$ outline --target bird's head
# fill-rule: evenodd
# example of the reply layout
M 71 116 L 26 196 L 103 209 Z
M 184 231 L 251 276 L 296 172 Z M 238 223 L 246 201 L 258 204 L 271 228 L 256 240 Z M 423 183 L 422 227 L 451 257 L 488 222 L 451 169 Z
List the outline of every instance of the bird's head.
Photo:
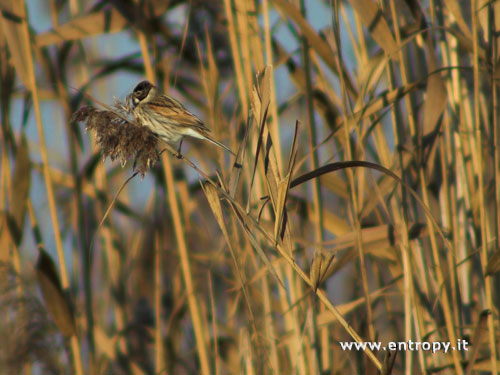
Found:
M 155 92 L 156 90 L 154 85 L 148 81 L 145 80 L 136 85 L 136 86 L 133 91 L 132 95 L 132 99 L 134 106 L 136 106 L 140 103 L 149 101 Z

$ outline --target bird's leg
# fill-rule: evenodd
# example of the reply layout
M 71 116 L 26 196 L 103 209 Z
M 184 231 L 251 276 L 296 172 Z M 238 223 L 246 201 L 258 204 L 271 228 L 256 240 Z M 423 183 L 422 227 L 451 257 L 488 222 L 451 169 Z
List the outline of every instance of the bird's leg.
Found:
M 183 158 L 182 157 L 181 150 L 183 139 L 182 137 L 181 140 L 180 139 L 179 144 L 176 157 L 179 159 Z

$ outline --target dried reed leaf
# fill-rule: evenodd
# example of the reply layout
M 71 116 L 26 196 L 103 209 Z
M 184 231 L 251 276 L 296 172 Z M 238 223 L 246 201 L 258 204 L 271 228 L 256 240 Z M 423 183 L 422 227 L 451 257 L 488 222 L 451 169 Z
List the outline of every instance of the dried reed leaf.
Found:
M 388 375 L 392 374 L 392 370 L 394 365 L 397 354 L 397 348 L 395 351 L 387 350 L 384 356 L 383 367 L 381 371 L 381 375 Z
M 109 337 L 105 331 L 99 326 L 96 326 L 94 331 L 96 346 L 100 353 L 105 355 L 108 359 L 115 360 L 117 356 L 116 350 L 117 348 L 116 343 L 118 339 L 118 336 Z
M 280 180 L 279 170 L 274 153 L 274 149 L 272 139 L 266 124 L 267 117 L 270 101 L 270 76 L 272 73 L 272 67 L 267 65 L 261 77 L 261 84 L 258 84 L 255 91 L 258 97 L 257 101 L 254 95 L 254 106 L 260 109 L 258 113 L 260 134 L 259 135 L 259 144 L 261 145 L 260 149 L 265 166 L 266 181 L 274 210 L 276 208 L 277 196 L 277 186 Z M 259 152 L 259 148 L 258 146 L 257 155 Z
M 13 241 L 10 232 L 8 222 L 8 216 L 7 212 L 2 212 L 4 213 L 0 213 L 0 264 L 8 264 L 10 259 L 10 247 Z M 0 275 L 0 284 L 3 280 L 3 276 Z
M 428 78 L 427 83 L 426 94 L 423 111 L 424 113 L 422 127 L 422 148 L 429 151 L 427 153 L 428 157 L 425 163 L 428 167 L 426 171 L 427 176 L 431 176 L 438 163 L 435 162 L 435 158 L 438 154 L 436 153 L 438 129 L 439 121 L 447 105 L 447 92 L 443 81 L 439 73 L 431 73 L 437 71 L 439 67 L 437 58 L 432 41 L 429 36 L 426 39 L 427 62 L 428 70 L 431 74 Z
M 385 224 L 361 229 L 360 231 L 361 243 L 368 253 L 372 249 L 375 254 L 377 250 L 393 246 L 399 243 L 399 229 L 397 232 L 392 225 Z M 358 235 L 356 231 L 352 231 L 333 239 L 335 240 L 328 241 L 328 246 L 335 246 L 335 250 L 339 250 L 356 246 L 356 239 Z M 391 256 L 391 261 L 395 259 Z
M 273 37 L 272 42 L 273 49 L 276 56 L 276 61 L 275 66 L 279 66 L 282 60 L 288 71 L 288 75 L 295 86 L 301 93 L 305 93 L 306 83 L 306 78 L 304 70 L 297 64 L 295 62 L 291 55 L 287 52 L 275 38 Z M 341 101 L 333 90 L 329 90 L 327 93 L 322 90 L 330 84 L 328 82 L 324 82 L 324 87 L 313 87 L 313 97 L 314 103 L 318 108 L 323 117 L 327 119 L 327 123 L 332 126 L 336 122 L 331 120 L 339 117 L 335 104 L 341 103 Z
M 211 209 L 222 232 L 225 239 L 229 246 L 233 248 L 227 229 L 223 216 L 222 209 L 220 202 L 220 199 L 218 195 L 217 190 L 213 185 L 207 183 L 201 185 L 204 191 Z
M 136 2 L 137 1 L 119 1 L 113 0 L 108 3 L 113 6 L 127 21 L 128 25 L 130 25 L 135 29 L 146 33 L 153 32 L 151 29 L 151 24 L 155 17 L 159 17 L 164 16 L 168 8 L 172 4 L 168 1 L 160 0 L 152 0 Z M 167 30 L 163 29 L 162 30 L 165 34 L 169 35 Z
M 286 172 L 285 177 L 280 180 L 277 187 L 277 203 L 275 211 L 275 231 L 274 233 L 276 241 L 279 238 L 283 238 L 285 227 L 287 224 L 287 219 L 286 204 L 292 175 L 296 160 L 298 145 L 298 137 L 299 121 L 296 121 L 296 123 L 292 148 L 289 160 L 288 168 Z
M 259 242 L 255 236 L 255 233 L 260 232 L 266 232 L 261 228 L 259 228 L 257 223 L 252 220 L 245 212 L 240 209 L 238 205 L 229 202 L 242 228 L 245 232 L 248 239 L 272 275 L 280 285 L 284 288 L 284 284 L 275 268 L 272 264 L 262 248 Z
M 261 101 L 258 90 L 257 86 L 253 85 L 251 95 L 250 102 L 251 109 L 254 115 L 254 116 L 260 127 L 261 119 Z
M 366 297 L 361 297 L 353 301 L 340 305 L 336 305 L 336 308 L 341 315 L 344 316 L 352 312 L 356 309 L 362 306 L 366 303 Z M 324 311 L 317 315 L 317 325 L 323 325 L 332 324 L 338 320 L 328 311 Z M 393 286 L 389 285 L 370 293 L 370 299 L 372 303 L 375 303 L 378 299 L 382 297 L 387 290 Z M 396 280 L 393 280 L 393 284 Z
M 260 124 L 263 124 L 267 116 L 267 110 L 270 104 L 271 98 L 271 81 L 273 72 L 273 68 L 271 65 L 267 65 L 264 70 L 260 83 L 258 93 L 260 97 L 261 105 L 261 109 L 263 108 L 267 109 L 264 111 L 260 110 L 260 116 L 259 120 Z
M 492 367 L 491 361 L 490 358 L 479 358 L 475 363 L 473 369 L 474 372 L 483 373 L 491 373 Z M 496 361 L 496 364 L 497 368 L 500 368 L 500 361 Z
M 346 265 L 352 262 L 359 256 L 359 252 L 354 251 L 354 247 L 346 251 L 335 254 L 336 256 L 330 267 L 328 271 L 329 275 L 325 277 L 329 277 L 335 274 L 339 271 L 343 269 Z M 335 248 L 332 252 L 332 253 L 336 252 Z
M 473 42 L 470 35 L 466 36 L 455 28 L 445 28 L 447 32 L 448 32 L 456 38 L 461 48 L 469 53 L 473 53 L 474 48 L 473 47 Z M 478 45 L 478 57 L 483 61 L 487 58 L 487 53 L 485 49 L 480 45 Z
M 264 127 L 259 124 L 258 125 L 259 132 L 257 142 L 257 147 L 254 160 L 250 182 L 250 188 L 249 186 L 250 192 L 253 188 L 253 187 L 257 170 L 258 160 L 259 162 L 260 149 L 262 148 Z M 261 104 L 257 90 L 258 89 L 254 86 L 251 93 L 251 101 L 250 99 L 251 110 L 254 115 L 253 116 L 256 120 L 260 118 L 260 112 Z M 250 204 L 250 201 L 247 203 Z
M 216 101 L 219 97 L 218 98 L 219 82 L 219 72 L 213 50 L 209 31 L 206 28 L 205 36 L 206 42 L 208 69 L 208 73 L 203 81 L 208 83 L 207 92 L 209 96 L 207 98 L 213 98 L 213 103 L 211 103 L 210 108 L 216 107 Z M 217 125 L 218 121 L 214 121 L 214 125 Z M 200 55 L 201 62 L 202 60 Z
M 500 270 L 500 249 L 496 249 L 489 257 L 487 262 L 486 271 L 486 275 L 490 275 L 490 276 L 494 274 Z
M 286 220 L 283 219 L 286 217 L 286 202 L 288 194 L 289 186 L 290 176 L 286 176 L 278 182 L 277 187 L 276 203 L 275 212 L 276 216 L 274 228 L 274 237 L 277 241 L 281 237 L 283 222 L 286 226 Z
M 398 256 L 394 247 L 400 240 L 400 228 L 395 228 L 389 225 L 381 225 L 376 227 L 364 228 L 361 231 L 361 237 L 362 245 L 366 253 L 391 265 L 391 269 L 398 269 Z M 322 279 L 329 277 L 340 270 L 359 256 L 358 252 L 355 251 L 357 233 L 351 231 L 323 244 L 328 247 L 322 251 L 326 254 L 331 254 L 332 258 L 329 261 L 330 263 L 326 273 L 322 274 Z M 412 239 L 423 236 L 426 232 L 418 232 L 412 236 Z M 333 262 L 333 255 L 337 256 Z M 304 240 L 295 238 L 300 242 Z M 392 272 L 394 275 L 398 272 Z
M 96 13 L 92 13 L 72 20 L 69 22 L 59 26 L 50 31 L 37 35 L 35 39 L 37 47 L 42 47 L 57 43 L 66 42 L 72 40 L 76 40 L 87 37 L 117 32 L 123 29 L 127 25 L 127 21 L 116 9 L 107 9 Z
M 243 169 L 243 165 L 245 158 L 247 146 L 249 138 L 250 130 L 252 126 L 253 122 L 253 112 L 249 111 L 247 120 L 247 124 L 245 128 L 245 132 L 244 137 L 240 144 L 236 157 L 231 170 L 228 186 L 228 191 L 229 195 L 233 198 L 235 197 L 237 188 L 240 180 L 241 173 Z M 252 178 L 253 181 L 254 174 Z M 255 168 L 254 171 L 255 174 Z
M 331 99 L 332 96 L 318 88 L 314 88 L 312 91 L 313 99 L 313 104 L 324 120 L 325 124 L 329 127 L 332 133 L 336 133 L 336 131 L 340 129 L 338 120 L 341 116 L 335 105 Z
M 312 27 L 306 19 L 302 15 L 299 9 L 293 3 L 282 0 L 272 0 L 272 2 L 276 7 L 278 11 L 282 16 L 284 18 L 290 18 L 299 28 L 306 38 L 308 42 L 314 50 L 323 60 L 329 67 L 334 72 L 339 75 L 333 52 L 329 46 Z
M 417 81 L 409 84 L 404 85 L 392 90 L 388 90 L 381 93 L 374 99 L 370 102 L 366 104 L 363 108 L 357 111 L 346 119 L 350 129 L 357 125 L 360 121 L 395 103 L 409 93 L 417 88 L 421 81 Z
M 265 180 L 275 215 L 278 221 L 287 217 L 279 213 L 280 206 L 279 199 L 279 187 L 281 180 L 280 172 L 271 135 L 266 121 L 271 97 L 271 77 L 273 70 L 272 66 L 267 65 L 261 77 L 260 83 L 257 87 L 256 90 L 260 103 L 260 114 L 259 112 L 260 123 L 259 144 L 265 147 L 260 147 L 264 164 Z M 292 250 L 291 236 L 289 228 L 285 225 L 279 225 L 274 228 L 281 228 L 279 237 L 273 237 L 280 240 L 279 245 L 283 246 L 287 254 L 291 254 Z M 281 188 L 285 193 L 289 188 Z M 289 185 L 289 181 L 285 184 Z M 259 104 L 255 103 L 256 107 Z
M 251 52 L 254 65 L 257 71 L 264 69 L 265 65 L 264 59 L 265 61 L 264 53 L 265 49 L 262 42 L 261 37 L 261 29 L 259 23 L 260 19 L 260 15 L 259 11 L 256 7 L 257 3 L 246 1 L 247 11 L 247 16 L 249 39 L 249 43 L 251 47 Z
M 440 74 L 438 73 L 431 74 L 439 69 L 438 60 L 432 44 L 433 43 L 428 40 L 426 44 L 427 56 L 427 67 L 429 72 L 431 73 L 427 81 L 426 94 L 423 112 L 424 112 L 423 123 L 423 136 L 426 136 L 435 131 L 439 119 L 446 108 L 447 98 L 447 94 L 445 86 Z
M 469 354 L 468 359 L 468 364 L 464 374 L 470 375 L 474 369 L 477 357 L 480 351 L 481 346 L 480 343 L 484 340 L 482 339 L 487 339 L 488 333 L 487 320 L 488 322 L 488 316 L 492 314 L 490 310 L 483 310 L 480 314 L 472 338 L 472 350 Z
M 226 192 L 222 191 L 221 192 L 230 204 L 234 212 L 247 236 L 248 239 L 261 257 L 272 274 L 277 280 L 282 288 L 286 288 L 264 253 L 254 235 L 257 232 L 262 234 L 268 241 L 273 241 L 273 236 L 260 226 L 256 219 L 246 214 L 240 205 L 228 196 Z M 357 342 L 362 342 L 361 338 L 352 328 L 333 305 L 332 305 L 324 292 L 321 290 L 317 292 L 318 298 L 324 303 L 328 311 L 333 315 L 352 338 Z M 294 257 L 289 252 L 289 248 L 285 245 L 278 243 L 276 248 L 281 255 L 303 281 L 311 287 L 314 287 L 310 279 L 298 265 L 295 261 Z M 367 348 L 364 352 L 376 366 L 381 369 L 382 365 L 377 359 L 371 350 Z
M 397 183 L 394 179 L 389 176 L 384 174 L 377 181 L 377 189 L 369 189 L 363 203 L 363 207 L 359 217 L 366 217 L 377 207 L 380 202 L 379 196 L 379 192 L 381 192 L 383 197 L 393 193 Z M 403 152 L 403 169 L 407 168 L 409 164 L 413 162 L 413 156 L 411 152 Z M 393 165 L 389 169 L 399 174 L 400 170 L 399 161 L 393 163 Z M 406 146 L 402 148 L 406 150 Z
M 497 83 L 497 85 L 500 85 L 500 57 L 499 57 L 494 67 L 494 73 L 493 78 Z
M 318 288 L 325 279 L 331 264 L 335 256 L 335 253 L 329 253 L 327 254 L 320 249 L 315 249 L 312 262 L 310 268 L 310 277 L 313 287 L 314 292 L 316 292 Z
M 452 14 L 455 21 L 464 35 L 467 39 L 472 40 L 472 34 L 462 14 L 461 7 L 457 0 L 443 0 L 446 7 Z
M 345 219 L 327 209 L 325 206 L 323 209 L 323 222 L 324 228 L 334 235 L 341 235 L 349 232 L 351 228 Z M 309 220 L 316 224 L 316 220 L 317 216 L 312 213 L 314 213 L 312 205 L 308 201 L 307 208 L 307 212 Z
M 382 50 L 369 57 L 367 62 L 359 65 L 360 70 L 358 74 L 359 78 L 358 78 L 360 90 L 360 94 L 357 99 L 362 101 L 366 94 L 375 90 L 376 89 L 376 85 L 379 81 L 387 66 L 387 59 Z
M 323 259 L 321 251 L 317 249 L 315 249 L 313 256 L 313 260 L 312 260 L 309 273 L 309 277 L 314 287 L 313 288 L 314 292 L 316 292 L 320 282 L 319 283 L 322 267 L 322 265 Z
M 11 186 L 13 191 L 11 192 L 12 200 L 9 205 L 9 211 L 3 212 L 0 218 L 0 264 L 10 262 L 10 246 L 13 245 L 19 246 L 23 237 L 24 223 L 24 219 L 26 211 L 26 206 L 30 185 L 30 181 L 31 175 L 29 153 L 26 138 L 22 136 L 17 148 L 16 159 Z
M 340 177 L 335 175 L 329 174 L 324 175 L 320 176 L 320 184 L 327 189 L 342 198 L 347 199 L 349 198 L 349 190 L 345 181 Z
M 306 79 L 304 70 L 294 60 L 291 55 L 281 44 L 278 39 L 274 38 L 272 40 L 273 53 L 276 57 L 275 58 L 275 66 L 279 67 L 282 64 L 286 65 L 288 72 L 289 77 L 291 81 L 295 83 L 297 89 L 304 90 L 305 88 L 305 83 Z
M 244 0 L 232 0 L 236 17 L 236 23 L 238 35 L 238 40 L 241 63 L 243 68 L 245 80 L 248 88 L 251 84 L 252 80 L 252 60 L 250 47 L 249 42 L 249 33 L 248 18 L 247 5 L 248 1 Z
M 447 247 L 451 247 L 443 232 L 436 221 L 430 210 L 417 193 L 404 181 L 398 176 L 386 168 L 377 164 L 365 161 L 347 161 L 345 162 L 331 163 L 318 168 L 301 176 L 300 176 L 292 181 L 290 186 L 292 188 L 312 179 L 317 178 L 323 174 L 346 168 L 360 167 L 374 169 L 379 171 L 391 177 L 404 187 L 414 198 L 420 205 Z
M 45 301 L 45 305 L 48 311 L 58 328 L 65 337 L 69 337 L 76 334 L 76 329 L 74 316 L 69 303 L 63 291 L 60 281 L 56 266 L 47 252 L 43 249 L 39 249 L 39 255 L 36 267 L 36 272 L 38 283 L 40 287 Z
M 11 209 L 10 210 L 16 230 L 15 236 L 13 236 L 15 243 L 18 245 L 23 238 L 24 219 L 26 212 L 26 205 L 30 188 L 31 176 L 31 161 L 30 161 L 28 145 L 25 137 L 22 136 L 17 148 L 16 157 L 16 161 L 12 183 L 13 190 L 12 195 Z
M 246 85 L 243 71 L 242 62 L 239 52 L 239 45 L 238 41 L 239 37 L 237 30 L 236 23 L 234 19 L 234 14 L 231 0 L 224 0 L 224 6 L 228 27 L 229 38 L 231 47 L 232 58 L 233 58 L 237 88 L 238 88 L 239 100 L 242 106 L 243 113 L 247 113 L 249 109 L 247 104 L 252 100 L 248 98 L 248 86 Z
M 0 0 L 0 4 L 1 12 L 0 21 L 11 55 L 15 69 L 24 85 L 27 89 L 31 87 L 29 78 L 28 69 L 29 53 L 24 42 L 23 31 L 23 22 L 26 22 L 26 15 L 23 1 Z
M 263 99 L 270 99 L 270 93 L 263 93 L 258 81 L 252 90 L 251 107 L 255 117 L 258 121 L 258 127 L 259 131 L 257 145 L 256 155 L 253 168 L 250 189 L 252 189 L 256 174 L 259 157 L 262 153 L 262 157 L 265 162 L 266 175 L 269 174 L 266 179 L 267 184 L 270 191 L 271 200 L 276 199 L 277 186 L 278 178 L 270 176 L 276 176 L 274 172 L 277 170 L 277 166 L 276 161 L 272 152 L 272 141 L 266 127 L 266 122 L 269 106 L 269 100 L 267 100 L 267 106 L 264 106 Z M 269 70 L 267 66 L 266 68 L 261 76 L 261 80 L 264 82 L 269 79 L 265 74 L 269 74 Z M 275 202 L 273 200 L 273 208 Z
M 350 2 L 365 27 L 370 33 L 379 46 L 383 48 L 387 55 L 392 59 L 398 60 L 397 51 L 398 53 L 398 48 L 391 31 L 385 19 L 382 11 L 378 6 L 374 0 L 350 0 Z
M 365 252 L 379 259 L 392 263 L 398 262 L 398 257 L 393 248 L 401 243 L 401 233 L 405 230 L 402 225 L 395 226 L 385 224 L 361 229 L 360 234 L 362 246 Z M 327 244 L 330 252 L 336 253 L 342 250 L 349 249 L 353 249 L 356 245 L 356 241 L 358 234 L 354 231 L 339 236 L 333 240 L 328 241 L 325 245 Z M 410 223 L 409 238 L 411 240 L 424 237 L 428 233 L 424 229 L 425 225 L 418 223 Z
M 253 320 L 253 310 L 250 297 L 247 292 L 245 279 L 236 256 L 236 250 L 238 246 L 233 237 L 229 235 L 229 233 L 223 217 L 222 210 L 220 203 L 220 199 L 216 189 L 212 184 L 207 183 L 202 186 L 210 206 L 219 226 L 228 245 L 235 269 L 235 272 L 239 281 L 239 289 L 243 292 L 244 298 Z

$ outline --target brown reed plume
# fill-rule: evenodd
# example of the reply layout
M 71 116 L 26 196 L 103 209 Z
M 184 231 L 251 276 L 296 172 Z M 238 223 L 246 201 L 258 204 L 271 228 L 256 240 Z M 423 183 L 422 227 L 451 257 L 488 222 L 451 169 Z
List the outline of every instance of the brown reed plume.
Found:
M 83 107 L 76 111 L 72 116 L 71 121 L 85 122 L 86 126 L 85 130 L 92 132 L 97 143 L 100 148 L 104 158 L 108 157 L 113 161 L 118 159 L 123 167 L 129 159 L 134 159 L 133 169 L 139 172 L 143 178 L 150 167 L 159 160 L 158 139 L 148 128 L 141 125 L 130 119 L 130 108 L 128 103 L 123 103 L 119 101 L 115 101 L 113 108 L 103 110 L 90 106 Z

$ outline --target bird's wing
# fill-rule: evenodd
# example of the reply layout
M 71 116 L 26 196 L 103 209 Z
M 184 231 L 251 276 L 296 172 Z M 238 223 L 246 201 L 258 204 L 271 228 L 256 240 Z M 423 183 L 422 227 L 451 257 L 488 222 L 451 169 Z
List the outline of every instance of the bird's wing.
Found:
M 212 137 L 210 129 L 196 116 L 189 111 L 178 101 L 166 95 L 162 95 L 159 99 L 154 99 L 146 104 L 153 108 L 151 108 L 166 118 L 177 122 L 177 125 L 185 128 L 184 135 L 188 135 L 197 138 L 205 139 L 234 155 L 236 155 L 226 146 Z M 195 133 L 192 133 L 193 129 Z
M 210 130 L 197 116 L 193 114 L 189 111 L 178 101 L 166 95 L 162 95 L 160 99 L 154 99 L 146 104 L 165 117 L 177 122 L 179 126 L 192 127 L 204 132 L 210 132 Z

